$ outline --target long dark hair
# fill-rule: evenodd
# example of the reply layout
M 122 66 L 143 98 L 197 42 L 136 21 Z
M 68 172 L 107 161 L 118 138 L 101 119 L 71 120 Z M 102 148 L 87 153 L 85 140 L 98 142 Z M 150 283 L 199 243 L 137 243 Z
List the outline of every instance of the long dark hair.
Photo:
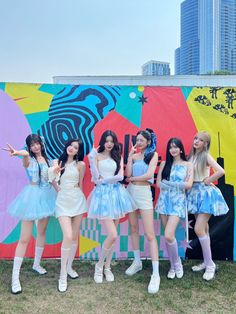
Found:
M 45 144 L 40 136 L 36 134 L 31 134 L 27 136 L 25 141 L 26 143 L 27 149 L 29 153 L 30 157 L 34 158 L 36 161 L 38 165 L 39 180 L 41 181 L 41 169 L 37 160 L 36 156 L 31 150 L 31 144 L 32 146 L 35 142 L 36 143 L 40 144 L 41 150 L 41 154 L 45 160 L 49 168 L 49 160 L 46 154 Z
M 146 130 L 141 130 L 136 134 L 136 138 L 139 134 L 141 135 L 149 142 L 150 142 L 147 147 L 144 153 L 144 162 L 147 164 L 149 164 L 155 153 L 156 147 L 156 136 L 153 130 L 148 128 L 144 129 Z
M 165 165 L 162 172 L 162 179 L 170 180 L 170 175 L 171 169 L 173 162 L 173 157 L 170 153 L 169 151 L 171 147 L 172 144 L 176 145 L 180 150 L 180 156 L 182 160 L 186 161 L 186 157 L 184 148 L 183 144 L 181 140 L 177 138 L 170 138 L 167 144 L 166 153 L 166 160 Z
M 101 153 L 105 150 L 106 137 L 111 136 L 113 140 L 114 146 L 111 151 L 110 154 L 111 154 L 111 158 L 116 162 L 117 167 L 115 173 L 115 175 L 118 174 L 119 170 L 120 170 L 121 154 L 120 146 L 116 135 L 113 131 L 109 130 L 106 130 L 102 135 L 99 143 L 99 147 L 98 152 Z
M 78 139 L 72 139 L 68 141 L 67 141 L 65 145 L 62 153 L 58 160 L 58 163 L 62 162 L 61 168 L 62 167 L 64 167 L 68 159 L 67 149 L 73 142 L 77 142 L 79 146 L 78 152 L 73 158 L 76 162 L 81 161 L 83 161 L 84 157 L 84 147 L 83 143 L 81 139 L 77 138 Z M 62 176 L 65 170 L 64 168 L 61 172 L 61 174 Z

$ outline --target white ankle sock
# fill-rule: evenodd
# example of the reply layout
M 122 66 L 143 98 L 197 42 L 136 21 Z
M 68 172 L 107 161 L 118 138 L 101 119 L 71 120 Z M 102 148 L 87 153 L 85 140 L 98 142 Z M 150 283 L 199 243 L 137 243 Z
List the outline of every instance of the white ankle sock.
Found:
M 134 255 L 134 258 L 135 262 L 140 263 L 141 261 L 140 254 L 140 250 L 135 250 L 133 251 Z
M 159 276 L 159 261 L 152 261 L 153 273 L 155 275 Z

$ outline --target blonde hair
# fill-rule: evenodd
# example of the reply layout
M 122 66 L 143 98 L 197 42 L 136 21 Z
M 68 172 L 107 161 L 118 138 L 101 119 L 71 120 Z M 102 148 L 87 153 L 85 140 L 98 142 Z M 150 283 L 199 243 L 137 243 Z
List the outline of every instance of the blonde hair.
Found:
M 204 145 L 201 151 L 197 153 L 196 154 L 196 149 L 195 149 L 193 144 L 188 157 L 188 160 L 190 160 L 194 163 L 194 167 L 197 174 L 200 177 L 204 175 L 206 167 L 207 167 L 207 158 L 209 151 L 211 140 L 210 134 L 208 132 L 204 131 L 199 131 L 195 136 L 195 137 L 198 136 L 203 140 L 204 144 Z

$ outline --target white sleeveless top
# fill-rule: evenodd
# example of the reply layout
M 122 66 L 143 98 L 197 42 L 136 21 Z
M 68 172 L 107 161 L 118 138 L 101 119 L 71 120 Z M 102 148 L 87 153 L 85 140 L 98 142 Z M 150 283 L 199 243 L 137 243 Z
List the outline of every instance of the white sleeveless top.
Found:
M 99 174 L 105 179 L 111 177 L 115 175 L 115 173 L 117 166 L 116 162 L 113 159 L 109 158 L 105 158 L 107 159 L 99 160 L 98 162 L 98 166 Z
M 79 173 L 76 161 L 74 161 L 65 166 L 65 170 L 63 174 L 60 178 L 60 185 L 61 189 L 65 189 L 74 188 L 75 185 L 79 183 Z

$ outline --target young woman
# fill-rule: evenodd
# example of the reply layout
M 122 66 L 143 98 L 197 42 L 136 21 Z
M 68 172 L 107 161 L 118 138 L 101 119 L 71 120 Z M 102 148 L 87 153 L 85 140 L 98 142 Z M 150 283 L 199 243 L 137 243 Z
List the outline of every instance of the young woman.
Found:
M 85 164 L 83 161 L 84 155 L 83 144 L 80 139 L 70 139 L 65 145 L 64 150 L 58 161 L 56 161 L 55 166 L 50 169 L 49 174 L 49 178 L 51 181 L 55 178 L 55 174 L 59 174 L 59 190 L 56 202 L 56 216 L 59 220 L 63 235 L 63 239 L 61 249 L 61 264 L 60 277 L 58 283 L 58 288 L 59 292 L 65 292 L 67 289 L 67 273 L 71 279 L 75 279 L 79 277 L 76 271 L 72 269 L 72 264 L 76 254 L 81 221 L 84 213 L 87 212 L 87 205 L 85 197 L 82 191 L 83 189 L 83 180 L 85 173 Z
M 210 135 L 206 131 L 198 132 L 194 138 L 193 145 L 188 159 L 193 163 L 194 171 L 193 184 L 192 188 L 188 193 L 188 208 L 189 212 L 195 215 L 196 221 L 194 230 L 199 239 L 202 248 L 204 263 L 192 267 L 192 271 L 198 271 L 205 270 L 203 278 L 208 281 L 214 278 L 216 266 L 212 259 L 210 243 L 209 230 L 208 222 L 211 216 L 212 215 L 217 216 L 226 214 L 229 209 L 220 191 L 213 183 L 215 181 L 225 174 L 224 170 L 213 158 L 209 153 L 210 143 Z M 210 176 L 210 166 L 215 172 Z
M 148 129 L 137 132 L 136 143 L 130 151 L 126 168 L 126 174 L 129 184 L 127 188 L 130 194 L 136 203 L 137 207 L 140 211 L 146 237 L 149 243 L 151 259 L 152 259 L 153 273 L 148 288 L 148 293 L 158 293 L 160 283 L 158 253 L 158 247 L 154 229 L 153 214 L 153 205 L 151 189 L 151 184 L 153 184 L 154 178 L 154 174 L 158 160 L 158 154 L 155 152 L 156 148 L 156 137 L 152 130 Z M 135 211 L 129 214 L 129 219 L 132 243 L 134 251 L 134 260 L 130 267 L 126 270 L 126 274 L 130 276 L 133 275 L 142 269 L 142 262 L 140 258 L 139 237 L 138 211 Z M 138 152 L 135 151 L 137 146 Z
M 99 260 L 95 267 L 94 279 L 96 283 L 102 283 L 104 274 L 106 281 L 110 282 L 114 281 L 114 276 L 111 270 L 110 266 L 117 234 L 117 226 L 119 219 L 123 217 L 128 213 L 132 211 L 136 208 L 134 203 L 129 194 L 119 181 L 123 181 L 123 162 L 116 134 L 112 130 L 107 130 L 102 135 L 99 144 L 98 151 L 94 148 L 89 155 L 90 168 L 92 176 L 92 180 L 96 185 L 91 195 L 88 217 L 91 218 L 96 218 L 103 221 L 105 227 L 107 232 L 107 237 L 104 241 Z
M 40 274 L 45 274 L 46 270 L 40 266 L 40 262 L 45 243 L 45 235 L 48 222 L 48 217 L 53 215 L 55 210 L 55 203 L 56 193 L 53 187 L 48 182 L 48 173 L 49 161 L 46 155 L 44 144 L 39 136 L 35 134 L 30 134 L 26 139 L 27 150 L 17 150 L 8 144 L 5 150 L 9 152 L 10 156 L 18 156 L 22 157 L 23 165 L 26 169 L 30 182 L 9 206 L 8 211 L 12 216 L 22 220 L 20 238 L 16 248 L 13 266 L 11 290 L 14 295 L 22 292 L 22 289 L 19 278 L 20 270 L 25 253 L 31 237 L 33 225 L 35 220 L 38 220 L 37 227 L 37 234 L 35 254 L 33 269 Z
M 181 218 L 186 218 L 187 212 L 187 205 L 186 190 L 192 188 L 193 178 L 193 167 L 191 162 L 187 162 L 183 145 L 180 139 L 176 138 L 171 138 L 168 142 L 166 152 L 166 160 L 161 163 L 157 179 L 157 185 L 160 189 L 160 193 L 158 199 L 155 210 L 160 214 L 160 217 L 165 230 L 165 235 L 166 245 L 171 267 L 167 275 L 169 279 L 179 278 L 183 278 L 183 267 L 178 252 L 178 247 L 175 235 L 176 230 Z

